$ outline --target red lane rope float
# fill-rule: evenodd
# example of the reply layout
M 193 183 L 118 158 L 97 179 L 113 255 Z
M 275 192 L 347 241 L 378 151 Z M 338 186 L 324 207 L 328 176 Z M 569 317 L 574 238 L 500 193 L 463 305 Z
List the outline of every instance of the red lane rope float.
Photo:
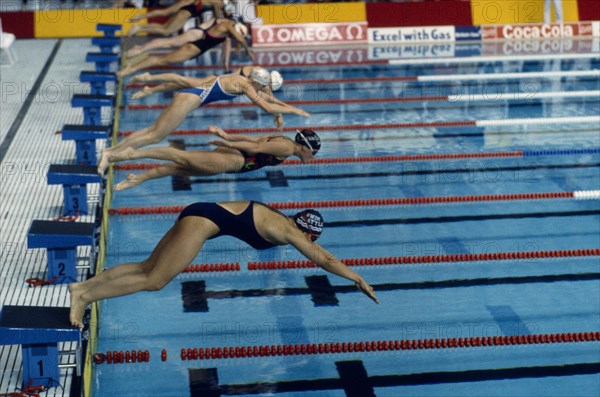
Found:
M 553 258 L 576 257 L 600 256 L 600 248 L 587 249 L 562 250 L 542 251 L 506 252 L 473 254 L 456 254 L 436 255 L 414 256 L 401 256 L 358 258 L 341 259 L 341 261 L 348 266 L 402 265 L 413 264 L 487 261 Z M 275 261 L 253 262 L 248 262 L 248 270 L 276 270 L 291 269 L 314 268 L 318 266 L 309 260 L 295 260 L 293 261 Z
M 308 165 L 321 164 L 355 163 L 378 162 L 418 161 L 480 158 L 517 157 L 523 157 L 523 151 L 514 151 L 510 152 L 496 152 L 474 153 L 457 153 L 435 154 L 400 155 L 378 156 L 356 157 L 328 158 L 312 159 Z M 129 164 L 120 164 L 112 166 L 114 170 L 145 170 L 155 168 L 161 165 L 160 163 L 133 163 Z M 287 160 L 280 164 L 285 166 L 290 165 L 305 165 L 299 160 Z
M 93 357 L 94 363 L 98 365 L 106 362 L 108 364 L 135 363 L 140 362 L 150 362 L 150 354 L 148 350 L 133 350 L 129 351 L 129 350 L 124 351 L 120 351 L 107 351 L 107 353 L 103 353 L 99 352 L 95 353 Z
M 344 104 L 367 103 L 405 102 L 445 101 L 449 100 L 448 96 L 430 96 L 428 97 L 401 97 L 379 98 L 340 99 L 332 100 L 310 100 L 290 101 L 286 102 L 291 105 L 303 105 L 326 104 Z M 144 110 L 163 109 L 167 108 L 170 104 L 153 104 L 151 105 L 143 104 L 137 105 L 125 105 L 121 106 L 121 109 L 134 110 Z M 208 104 L 202 107 L 226 108 L 255 106 L 255 104 L 251 102 L 236 102 L 232 103 L 214 103 Z
M 575 192 L 548 192 L 546 193 L 528 193 L 485 195 L 476 196 L 472 195 L 464 196 L 441 196 L 409 198 L 364 199 L 350 200 L 311 201 L 301 202 L 282 202 L 268 203 L 269 206 L 277 210 L 286 209 L 327 208 L 352 207 L 379 206 L 396 205 L 413 205 L 447 203 L 491 201 L 537 200 L 542 199 L 557 199 L 574 198 Z M 122 207 L 108 210 L 110 215 L 133 215 L 164 214 L 179 213 L 185 206 L 153 206 L 149 207 Z
M 503 336 L 488 336 L 457 338 L 405 340 L 378 340 L 374 341 L 301 344 L 248 346 L 238 347 L 186 348 L 181 348 L 181 360 L 198 360 L 280 356 L 329 354 L 363 352 L 375 352 L 432 349 L 445 349 L 515 345 L 546 344 L 592 342 L 600 341 L 600 332 L 579 332 L 575 333 L 543 334 Z
M 183 273 L 213 272 L 222 272 L 241 271 L 240 263 L 217 263 L 215 264 L 192 264 L 187 266 L 182 272 Z
M 285 80 L 285 84 L 289 86 L 290 85 L 314 84 L 325 83 L 329 84 L 334 83 L 350 83 L 373 82 L 398 81 L 418 81 L 418 77 L 414 76 L 409 76 L 395 77 L 391 76 L 389 77 L 358 78 L 348 78 L 325 80 L 327 79 L 314 79 L 292 80 Z M 149 84 L 131 83 L 126 85 L 126 89 L 139 89 L 145 86 L 151 87 L 159 84 Z
M 281 130 L 274 128 L 249 128 L 229 129 L 226 131 L 230 134 L 268 133 L 295 132 L 299 129 L 308 128 L 317 131 L 341 131 L 362 130 L 385 129 L 429 128 L 450 127 L 476 126 L 476 121 L 455 121 L 453 122 L 432 122 L 428 123 L 424 122 L 384 124 L 362 124 L 352 125 L 320 126 L 285 127 Z M 179 130 L 175 131 L 170 135 L 214 135 L 206 129 L 199 130 L 194 129 L 189 130 Z M 123 131 L 118 133 L 119 137 L 127 136 L 135 131 Z

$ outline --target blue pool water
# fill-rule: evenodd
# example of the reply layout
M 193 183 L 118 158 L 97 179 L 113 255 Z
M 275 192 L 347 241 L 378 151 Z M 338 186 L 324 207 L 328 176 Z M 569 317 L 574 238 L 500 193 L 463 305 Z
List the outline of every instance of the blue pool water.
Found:
M 259 252 L 228 236 L 209 241 L 193 263 L 240 263 L 241 272 L 181 274 L 162 290 L 107 300 L 102 305 L 98 351 L 150 350 L 150 363 L 95 366 L 95 396 L 186 396 L 217 395 L 338 396 L 597 396 L 600 389 L 600 343 L 593 342 L 223 359 L 182 361 L 181 348 L 229 347 L 590 332 L 600 330 L 600 262 L 597 256 L 454 262 L 414 265 L 385 265 L 353 267 L 374 286 L 381 302 L 378 306 L 355 290 L 342 288 L 350 283 L 318 269 L 248 271 L 247 262 L 303 260 L 303 256 L 288 246 Z M 600 189 L 600 128 L 596 122 L 511 123 L 486 126 L 388 128 L 388 124 L 600 116 L 599 96 L 557 98 L 509 100 L 330 103 L 299 105 L 313 115 L 310 119 L 286 115 L 286 126 L 332 126 L 320 132 L 322 146 L 318 159 L 373 157 L 423 154 L 525 152 L 528 156 L 284 165 L 240 175 L 227 175 L 178 181 L 165 177 L 113 195 L 112 207 L 185 205 L 198 201 L 256 200 L 264 203 L 587 191 Z M 320 244 L 339 258 L 360 258 L 592 249 L 600 247 L 600 205 L 597 198 L 589 200 L 564 199 L 466 202 L 420 205 L 351 206 L 320 209 L 326 222 Z M 600 77 L 536 77 L 534 72 L 549 71 L 598 70 L 598 55 L 591 54 L 584 60 L 485 62 L 407 65 L 288 66 L 280 70 L 286 80 L 319 79 L 324 82 L 287 86 L 279 96 L 288 101 L 325 101 L 486 93 L 598 91 Z M 144 260 L 176 219 L 175 214 L 110 217 L 107 266 Z M 272 128 L 272 117 L 254 107 L 209 107 L 193 111 L 179 129 L 204 129 L 212 123 L 224 128 Z M 531 72 L 531 77 L 500 80 L 426 82 L 404 81 L 335 82 L 331 79 L 508 73 Z M 160 110 L 123 110 L 119 127 L 121 131 L 141 129 L 158 117 Z M 209 150 L 210 135 L 180 135 L 167 138 L 188 150 Z M 316 278 L 333 286 L 333 303 L 319 304 L 307 284 Z M 184 308 L 184 291 L 189 288 L 208 292 L 199 310 L 191 311 Z M 139 104 L 168 104 L 168 94 L 143 99 Z M 201 391 L 201 385 L 217 382 L 221 395 Z M 189 76 L 206 74 L 206 70 L 185 70 Z M 125 178 L 128 172 L 116 171 L 115 181 Z M 169 353 L 166 362 L 159 358 L 163 348 Z M 346 131 L 333 126 L 357 126 Z M 382 125 L 373 129 L 360 126 Z

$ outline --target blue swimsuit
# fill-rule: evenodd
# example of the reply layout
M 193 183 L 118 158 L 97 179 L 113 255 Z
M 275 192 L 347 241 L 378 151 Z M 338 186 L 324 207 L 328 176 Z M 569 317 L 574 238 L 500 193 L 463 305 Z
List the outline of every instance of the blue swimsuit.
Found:
M 226 235 L 235 237 L 245 242 L 257 250 L 262 250 L 271 248 L 277 245 L 266 240 L 257 232 L 253 216 L 254 201 L 250 201 L 250 203 L 244 211 L 238 215 L 232 213 L 223 207 L 215 203 L 199 202 L 187 206 L 180 214 L 178 218 L 179 220 L 187 216 L 193 216 L 202 217 L 210 220 L 216 224 L 221 231 L 210 239 L 220 236 Z
M 231 100 L 238 96 L 238 94 L 229 94 L 224 91 L 221 86 L 219 80 L 220 77 L 217 77 L 214 83 L 209 89 L 197 87 L 183 89 L 178 91 L 178 93 L 188 93 L 197 95 L 201 98 L 201 102 L 199 108 L 209 103 L 224 100 Z

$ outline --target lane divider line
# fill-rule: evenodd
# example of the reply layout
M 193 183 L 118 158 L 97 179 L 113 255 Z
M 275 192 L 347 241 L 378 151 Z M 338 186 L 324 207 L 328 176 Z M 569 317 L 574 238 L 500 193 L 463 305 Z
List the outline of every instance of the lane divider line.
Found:
M 536 72 L 502 73 L 476 74 L 423 75 L 419 76 L 400 76 L 352 78 L 328 79 L 289 79 L 285 81 L 285 85 L 328 84 L 355 83 L 387 82 L 391 81 L 408 82 L 438 82 L 449 81 L 453 82 L 474 80 L 479 81 L 488 80 L 529 79 L 533 78 L 540 79 L 571 77 L 600 77 L 600 70 L 578 70 L 574 71 L 558 71 Z M 130 83 L 125 87 L 128 89 L 140 89 L 146 86 L 152 87 L 158 85 L 153 83 L 152 84 Z
M 504 100 L 521 101 L 543 98 L 578 98 L 600 97 L 600 91 L 563 91 L 559 92 L 524 92 L 502 93 L 494 93 L 479 95 L 473 95 L 469 94 L 459 95 L 430 96 L 420 97 L 399 97 L 377 98 L 334 99 L 330 100 L 304 100 L 288 101 L 287 103 L 291 105 L 355 104 L 358 103 L 389 103 L 400 102 L 404 103 L 413 102 L 469 102 L 492 101 Z M 170 104 L 134 104 L 121 107 L 131 111 L 148 110 L 158 110 L 167 108 Z M 216 108 L 223 108 L 246 107 L 254 106 L 253 102 L 235 102 L 231 103 L 211 103 L 203 107 Z

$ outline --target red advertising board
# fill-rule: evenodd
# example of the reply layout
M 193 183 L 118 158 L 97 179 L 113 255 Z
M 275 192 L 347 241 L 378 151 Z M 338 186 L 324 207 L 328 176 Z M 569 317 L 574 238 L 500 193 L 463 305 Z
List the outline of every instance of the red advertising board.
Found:
M 277 46 L 318 45 L 334 45 L 342 43 L 364 43 L 367 39 L 367 24 L 364 22 L 351 22 L 347 23 L 334 23 L 302 24 L 276 25 L 256 25 L 252 27 L 252 39 L 254 47 Z
M 581 23 L 549 24 L 506 25 L 488 26 L 482 26 L 482 40 L 507 39 L 539 39 L 567 37 L 586 36 L 593 36 L 592 22 L 583 22 Z

